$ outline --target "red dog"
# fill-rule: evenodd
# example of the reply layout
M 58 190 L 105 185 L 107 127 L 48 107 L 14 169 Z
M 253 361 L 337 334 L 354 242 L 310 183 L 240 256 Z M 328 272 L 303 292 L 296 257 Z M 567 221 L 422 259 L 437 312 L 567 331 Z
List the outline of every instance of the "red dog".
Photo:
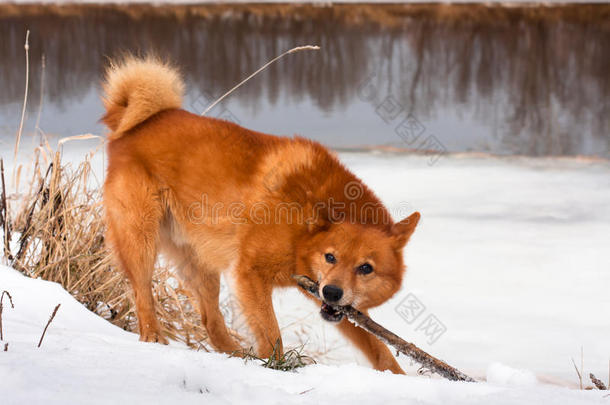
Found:
M 402 251 L 413 232 L 420 217 L 418 212 L 397 223 L 393 223 L 387 210 L 367 187 L 320 144 L 300 138 L 277 137 L 248 130 L 226 121 L 195 115 L 180 109 L 184 86 L 178 73 L 167 65 L 153 59 L 129 59 L 109 67 L 104 85 L 105 124 L 109 127 L 108 168 L 104 191 L 108 241 L 116 258 L 132 284 L 135 294 L 141 340 L 166 343 L 155 315 L 151 283 L 157 253 L 163 252 L 180 264 L 180 276 L 198 299 L 200 312 L 212 344 L 220 351 L 231 352 L 241 349 L 229 335 L 218 305 L 220 273 L 230 268 L 236 287 L 236 294 L 257 343 L 258 355 L 268 357 L 278 343 L 281 351 L 281 336 L 272 304 L 272 288 L 295 286 L 291 275 L 302 274 L 319 281 L 321 295 L 327 304 L 352 305 L 363 312 L 385 302 L 400 288 L 404 270 Z M 321 314 L 327 320 L 336 322 L 341 332 L 363 351 L 376 369 L 403 372 L 388 348 L 373 336 L 356 327 L 333 311 L 331 305 L 323 304 Z

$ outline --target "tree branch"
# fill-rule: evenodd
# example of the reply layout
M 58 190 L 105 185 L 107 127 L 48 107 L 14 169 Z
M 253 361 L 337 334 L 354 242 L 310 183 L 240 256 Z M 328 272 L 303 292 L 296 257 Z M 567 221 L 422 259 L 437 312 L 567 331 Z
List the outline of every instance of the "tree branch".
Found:
M 464 381 L 475 382 L 476 380 L 461 372 L 455 368 L 440 360 L 434 357 L 381 326 L 366 315 L 351 306 L 333 306 L 334 309 L 343 313 L 352 323 L 374 335 L 383 342 L 393 347 L 400 352 L 406 355 L 423 366 L 447 379 L 455 381 Z M 293 276 L 299 286 L 320 300 L 318 283 L 305 276 L 299 275 Z

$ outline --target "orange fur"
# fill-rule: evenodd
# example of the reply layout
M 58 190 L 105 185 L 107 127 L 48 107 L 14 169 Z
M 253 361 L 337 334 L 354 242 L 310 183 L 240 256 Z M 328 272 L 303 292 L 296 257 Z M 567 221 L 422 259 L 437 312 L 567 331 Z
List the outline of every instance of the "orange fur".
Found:
M 167 342 L 160 333 L 151 290 L 152 273 L 157 254 L 163 251 L 179 265 L 180 276 L 198 299 L 203 323 L 207 328 L 212 343 L 218 350 L 229 352 L 240 349 L 228 333 L 218 306 L 219 277 L 222 272 L 232 267 L 237 297 L 256 341 L 259 355 L 267 357 L 281 338 L 271 299 L 273 288 L 294 286 L 292 274 L 304 274 L 320 282 L 321 290 L 328 285 L 339 286 L 344 292 L 339 304 L 351 304 L 363 311 L 383 303 L 400 288 L 404 269 L 402 251 L 419 219 L 419 212 L 398 223 L 393 223 L 388 212 L 375 195 L 320 144 L 301 138 L 284 138 L 254 132 L 225 121 L 194 115 L 178 108 L 183 86 L 178 74 L 167 66 L 151 59 L 131 59 L 109 68 L 104 88 L 106 113 L 104 121 L 112 131 L 108 148 L 108 171 L 104 188 L 104 199 L 108 241 L 116 258 L 132 284 L 135 294 L 141 340 Z M 343 319 L 338 325 L 342 333 L 361 349 L 376 369 L 403 372 L 385 344 Z M 373 266 L 373 273 L 361 274 L 357 268 L 366 262 Z M 335 264 L 327 263 L 326 253 L 332 253 L 336 259 Z

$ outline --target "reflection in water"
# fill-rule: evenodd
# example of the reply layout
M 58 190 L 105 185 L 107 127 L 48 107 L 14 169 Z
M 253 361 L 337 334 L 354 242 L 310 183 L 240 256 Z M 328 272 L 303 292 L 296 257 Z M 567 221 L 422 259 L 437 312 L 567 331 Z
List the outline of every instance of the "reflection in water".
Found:
M 311 105 L 327 112 L 347 107 L 359 98 L 359 88 L 369 80 L 382 95 L 393 95 L 401 107 L 421 121 L 430 121 L 447 112 L 491 128 L 489 136 L 499 141 L 493 152 L 539 155 L 558 154 L 609 154 L 609 139 L 610 5 L 508 8 L 477 6 L 340 6 L 326 7 L 275 5 L 207 6 L 170 7 L 130 6 L 43 7 L 39 6 L 0 7 L 0 106 L 20 102 L 23 96 L 24 69 L 23 40 L 26 28 L 30 28 L 31 98 L 39 94 L 42 54 L 46 59 L 45 102 L 64 107 L 77 103 L 97 85 L 107 56 L 117 55 L 121 50 L 151 51 L 168 56 L 182 68 L 190 87 L 220 94 L 273 57 L 294 45 L 320 44 L 320 52 L 295 54 L 273 66 L 238 92 L 239 103 L 255 110 L 265 102 L 274 105 L 287 96 L 294 105 Z M 465 150 L 477 147 L 465 144 L 450 149 Z

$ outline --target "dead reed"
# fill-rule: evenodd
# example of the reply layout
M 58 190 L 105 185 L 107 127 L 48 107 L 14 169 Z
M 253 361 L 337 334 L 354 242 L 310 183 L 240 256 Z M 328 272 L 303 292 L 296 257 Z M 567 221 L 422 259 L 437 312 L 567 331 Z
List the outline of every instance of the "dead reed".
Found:
M 14 306 L 11 294 L 8 291 L 4 290 L 0 295 L 0 340 L 4 340 L 3 331 L 2 317 L 3 309 L 3 301 L 5 294 L 8 298 L 9 302 L 11 306 L 11 308 L 14 308 Z
M 62 304 L 57 304 L 57 305 L 54 309 L 46 325 L 45 326 L 39 341 L 37 347 L 40 348 L 49 326 L 55 317 L 61 305 Z
M 15 201 L 11 201 L 16 207 L 2 211 L 8 229 L 12 229 L 12 236 L 18 240 L 11 253 L 9 240 L 4 246 L 10 251 L 4 253 L 12 266 L 29 277 L 40 278 L 58 283 L 87 308 L 112 323 L 128 331 L 137 332 L 137 322 L 131 288 L 123 275 L 113 263 L 104 241 L 104 226 L 100 184 L 93 174 L 89 155 L 83 162 L 75 166 L 62 164 L 60 152 L 47 154 L 54 157 L 51 162 L 45 162 L 45 154 L 39 150 L 34 160 L 29 189 Z M 181 341 L 194 348 L 208 350 L 207 337 L 194 302 L 178 279 L 174 277 L 169 266 L 158 264 L 152 285 L 157 304 L 156 310 L 164 333 L 172 340 Z

